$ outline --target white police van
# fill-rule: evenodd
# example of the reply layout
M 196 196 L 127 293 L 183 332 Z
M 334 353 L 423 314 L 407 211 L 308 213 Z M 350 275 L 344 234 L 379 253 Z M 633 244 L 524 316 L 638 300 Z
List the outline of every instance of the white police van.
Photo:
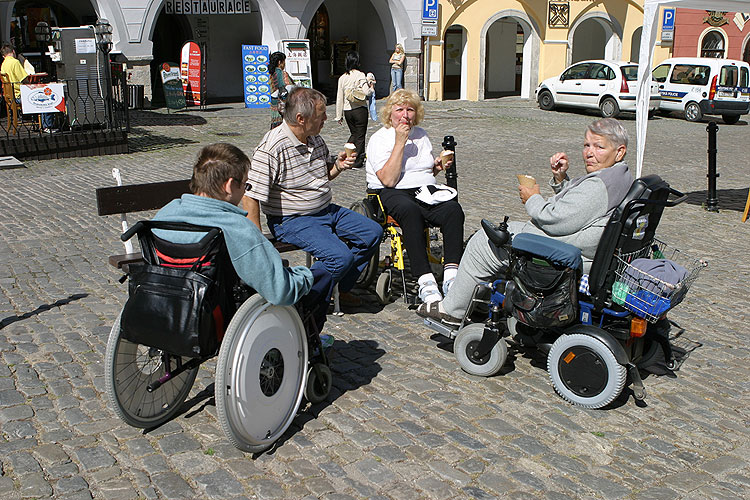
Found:
M 668 59 L 656 67 L 652 73 L 652 79 L 658 83 L 661 97 L 660 112 L 682 111 L 688 121 L 700 121 L 704 115 L 721 115 L 726 124 L 734 124 L 744 115 L 750 113 L 750 65 L 743 61 L 713 58 L 680 57 Z

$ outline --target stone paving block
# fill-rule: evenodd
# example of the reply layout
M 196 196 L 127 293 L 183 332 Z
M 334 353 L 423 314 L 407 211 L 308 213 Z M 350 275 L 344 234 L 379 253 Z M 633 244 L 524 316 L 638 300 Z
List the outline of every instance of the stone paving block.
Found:
M 203 489 L 208 497 L 215 498 L 228 498 L 232 496 L 240 495 L 244 493 L 244 489 L 240 483 L 232 476 L 227 472 L 222 470 L 218 470 L 209 474 L 198 475 L 195 478 L 196 483 Z
M 200 449 L 200 443 L 195 439 L 190 436 L 183 434 L 175 434 L 161 439 L 157 442 L 160 449 L 165 455 L 169 456 L 186 451 L 188 451 Z
M 361 474 L 368 481 L 379 488 L 381 488 L 395 481 L 395 479 L 391 470 L 385 465 L 373 459 L 365 458 L 353 464 L 352 463 L 353 468 Z
M 164 498 L 173 499 L 182 499 L 191 497 L 193 495 L 193 491 L 189 484 L 180 476 L 172 472 L 161 472 L 152 476 L 153 483 L 157 490 L 162 494 Z
M 115 463 L 115 460 L 107 450 L 100 446 L 78 449 L 74 451 L 75 455 L 82 466 L 84 471 L 88 471 L 109 466 Z
M 0 407 L 5 407 L 17 405 L 24 403 L 26 399 L 19 391 L 13 390 L 2 390 L 0 393 Z
M 251 492 L 260 499 L 270 499 L 285 498 L 285 492 L 281 485 L 275 481 L 267 479 L 253 479 L 248 482 Z
M 22 497 L 27 498 L 44 498 L 52 496 L 53 492 L 52 488 L 42 473 L 28 473 L 30 474 L 21 475 L 18 479 L 19 483 L 19 491 Z
M 75 477 L 62 478 L 57 481 L 54 486 L 55 494 L 59 496 L 67 495 L 90 488 L 88 484 L 81 476 L 73 476 Z
M 729 471 L 740 469 L 748 466 L 748 460 L 736 456 L 726 455 L 709 461 L 702 464 L 700 467 L 703 471 L 716 475 L 725 473 Z

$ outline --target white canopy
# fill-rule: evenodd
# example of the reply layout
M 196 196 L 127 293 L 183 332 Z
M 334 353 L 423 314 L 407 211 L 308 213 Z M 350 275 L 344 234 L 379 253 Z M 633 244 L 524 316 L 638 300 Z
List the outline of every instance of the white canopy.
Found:
M 644 0 L 644 16 L 639 58 L 638 84 L 637 91 L 637 112 L 636 116 L 637 138 L 636 176 L 640 177 L 642 169 L 648 122 L 648 111 L 651 81 L 651 76 L 653 53 L 656 40 L 659 19 L 658 14 L 660 6 L 675 7 L 733 12 L 750 12 L 750 0 Z

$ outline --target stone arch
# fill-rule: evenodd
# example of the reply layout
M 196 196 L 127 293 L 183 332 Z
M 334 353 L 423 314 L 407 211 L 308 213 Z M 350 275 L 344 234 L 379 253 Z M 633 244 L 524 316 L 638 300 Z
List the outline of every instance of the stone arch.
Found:
M 513 9 L 506 9 L 498 12 L 489 18 L 483 26 L 480 35 L 479 58 L 480 62 L 479 73 L 479 84 L 478 99 L 483 101 L 485 94 L 486 70 L 485 63 L 487 47 L 487 34 L 491 26 L 497 21 L 504 18 L 510 18 L 515 20 L 520 24 L 524 31 L 523 66 L 522 70 L 521 97 L 529 98 L 538 83 L 539 65 L 539 56 L 541 41 L 539 26 L 526 12 Z
M 622 48 L 623 29 L 619 21 L 608 14 L 603 12 L 589 12 L 578 17 L 571 26 L 568 37 L 568 45 L 567 66 L 571 65 L 574 61 L 574 50 L 575 36 L 580 26 L 588 21 L 595 21 L 604 31 L 605 44 L 603 59 L 621 60 Z M 582 59 L 587 59 L 590 57 L 585 57 Z

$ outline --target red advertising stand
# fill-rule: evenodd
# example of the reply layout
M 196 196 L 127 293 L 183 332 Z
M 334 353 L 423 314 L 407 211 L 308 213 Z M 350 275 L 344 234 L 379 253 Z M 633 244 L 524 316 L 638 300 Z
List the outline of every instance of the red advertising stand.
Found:
M 181 53 L 181 58 L 180 73 L 187 106 L 196 106 L 205 107 L 205 100 L 204 96 L 205 84 L 205 74 L 201 47 L 195 41 L 189 41 L 184 44 Z

